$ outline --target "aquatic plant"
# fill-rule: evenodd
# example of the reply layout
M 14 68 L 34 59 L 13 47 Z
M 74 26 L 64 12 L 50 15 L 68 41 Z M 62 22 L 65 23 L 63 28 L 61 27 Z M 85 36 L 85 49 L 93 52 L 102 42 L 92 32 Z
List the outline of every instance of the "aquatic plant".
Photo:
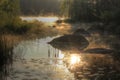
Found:
M 11 65 L 12 67 L 13 59 L 13 50 L 14 46 L 13 46 L 16 39 L 17 41 L 16 37 L 14 37 L 10 35 L 8 35 L 0 34 L 0 80 L 6 80 L 10 70 Z

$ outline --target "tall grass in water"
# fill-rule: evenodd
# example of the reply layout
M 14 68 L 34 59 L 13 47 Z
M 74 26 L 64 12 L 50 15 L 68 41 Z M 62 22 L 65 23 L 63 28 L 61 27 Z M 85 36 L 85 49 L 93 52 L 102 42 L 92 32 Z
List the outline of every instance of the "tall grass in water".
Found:
M 10 35 L 6 35 L 0 34 L 0 80 L 6 80 L 10 70 L 10 68 L 13 62 L 13 50 L 14 46 L 13 46 L 15 42 L 16 38 Z

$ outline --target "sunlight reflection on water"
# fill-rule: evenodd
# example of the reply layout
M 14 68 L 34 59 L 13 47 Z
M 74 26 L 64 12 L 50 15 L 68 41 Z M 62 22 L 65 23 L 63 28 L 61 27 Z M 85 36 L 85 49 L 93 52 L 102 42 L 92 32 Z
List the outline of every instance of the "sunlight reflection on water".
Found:
M 71 54 L 70 63 L 74 65 L 78 63 L 80 63 L 81 59 L 79 55 L 77 55 L 73 54 L 72 56 Z

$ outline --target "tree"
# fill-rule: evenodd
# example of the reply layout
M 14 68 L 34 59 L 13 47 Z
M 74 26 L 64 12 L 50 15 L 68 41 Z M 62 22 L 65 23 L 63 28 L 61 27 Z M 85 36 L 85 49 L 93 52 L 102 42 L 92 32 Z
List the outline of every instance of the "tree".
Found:
M 120 20 L 120 15 L 119 17 L 120 11 L 120 0 L 63 0 L 62 3 L 62 8 L 61 8 L 64 15 L 67 13 L 67 15 L 65 15 L 74 20 L 78 20 L 79 22 L 79 20 L 90 21 L 94 21 L 98 20 L 103 22 L 107 22 L 106 23 L 113 21 L 112 22 L 120 21 L 119 18 Z
M 3 27 L 8 24 L 14 24 L 15 21 L 16 23 L 16 18 L 17 20 L 20 12 L 19 1 L 20 0 L 1 0 L 0 3 L 0 26 Z

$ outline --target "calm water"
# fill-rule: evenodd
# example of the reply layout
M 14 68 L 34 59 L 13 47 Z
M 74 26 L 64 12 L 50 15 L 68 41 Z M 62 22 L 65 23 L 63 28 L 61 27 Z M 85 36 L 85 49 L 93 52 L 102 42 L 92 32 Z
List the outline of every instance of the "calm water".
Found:
M 10 76 L 9 74 L 8 80 L 120 80 L 120 68 L 119 70 L 120 65 L 120 61 L 118 60 L 114 57 L 108 54 L 88 54 L 81 52 L 79 54 L 66 52 L 63 52 L 59 50 L 54 48 L 48 44 L 47 43 L 58 36 L 54 37 L 49 37 L 41 39 L 32 40 L 26 41 L 24 41 L 18 44 L 13 50 L 15 54 L 14 56 L 15 60 L 14 61 L 13 66 L 11 69 Z M 36 20 L 41 21 L 49 25 L 53 25 L 56 20 L 58 20 L 58 18 L 56 17 L 50 17 L 46 18 L 42 17 L 20 17 L 24 20 L 31 21 Z M 107 48 L 110 47 L 105 44 L 101 42 L 103 41 L 99 38 L 100 37 L 95 36 L 93 36 L 90 41 L 90 43 L 88 47 L 87 48 Z
M 35 41 L 28 41 L 22 42 L 16 47 L 15 47 L 14 51 L 16 59 L 14 62 L 13 66 L 12 71 L 8 80 L 74 80 L 74 75 L 71 73 L 69 71 L 65 65 L 62 60 L 64 56 L 61 51 L 58 50 L 54 48 L 47 44 L 47 42 L 51 41 L 54 38 L 46 37 L 48 38 L 33 40 Z
M 24 41 L 20 43 L 19 44 L 19 45 L 14 48 L 15 58 L 13 65 L 12 69 L 11 67 L 11 72 L 8 78 L 8 80 L 119 80 L 120 78 L 119 66 L 119 62 L 115 61 L 113 57 L 108 54 L 76 54 L 74 53 L 70 54 L 59 50 L 54 48 L 48 44 L 46 43 L 52 40 L 53 38 L 57 38 L 55 37 L 48 37 L 46 38 L 33 40 L 31 41 Z

